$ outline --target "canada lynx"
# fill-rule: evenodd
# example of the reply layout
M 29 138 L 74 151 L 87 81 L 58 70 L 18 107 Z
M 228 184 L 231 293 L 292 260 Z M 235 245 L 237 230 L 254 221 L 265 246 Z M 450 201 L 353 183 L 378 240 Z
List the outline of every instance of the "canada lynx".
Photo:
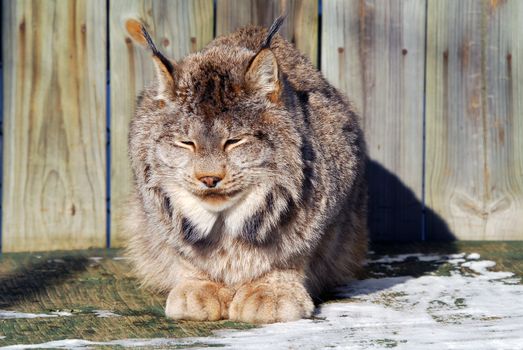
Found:
M 143 26 L 131 19 L 126 24 L 129 34 L 141 44 L 150 48 L 157 72 L 156 82 L 140 94 L 129 136 L 129 151 L 136 189 L 125 222 L 130 235 L 129 252 L 137 272 L 146 285 L 167 293 L 166 316 L 176 319 L 209 320 L 227 319 L 258 323 L 282 322 L 310 316 L 314 309 L 312 298 L 325 289 L 350 280 L 363 261 L 367 247 L 367 185 L 364 177 L 366 156 L 364 141 L 358 118 L 351 105 L 292 45 L 276 33 L 281 23 L 281 17 L 268 29 L 251 26 L 215 40 L 200 52 L 194 53 L 177 62 L 168 59 L 157 50 Z

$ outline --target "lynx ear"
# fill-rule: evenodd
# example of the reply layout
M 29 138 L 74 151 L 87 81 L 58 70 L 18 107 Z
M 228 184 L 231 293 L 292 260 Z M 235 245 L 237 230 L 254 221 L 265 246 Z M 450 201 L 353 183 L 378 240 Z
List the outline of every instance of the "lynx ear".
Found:
M 142 23 L 134 19 L 130 19 L 125 22 L 125 26 L 129 34 L 136 42 L 145 47 L 148 47 L 152 52 L 156 70 L 156 75 L 158 83 L 158 93 L 157 97 L 160 99 L 169 99 L 173 97 L 174 91 L 174 76 L 176 67 L 174 62 L 173 62 L 163 55 L 156 47 Z
M 250 89 L 267 97 L 271 102 L 275 102 L 279 99 L 280 91 L 280 85 L 277 60 L 273 53 L 270 49 L 262 49 L 252 60 L 247 70 L 245 77 L 246 77 L 246 81 Z
M 280 28 L 286 16 L 287 15 L 280 15 L 273 23 L 269 29 L 266 37 L 262 43 L 260 50 L 252 59 L 246 73 L 246 81 L 250 88 L 264 94 L 272 102 L 278 102 L 280 95 L 280 91 L 281 85 L 279 79 L 279 74 L 277 61 L 274 53 L 269 49 L 273 38 Z

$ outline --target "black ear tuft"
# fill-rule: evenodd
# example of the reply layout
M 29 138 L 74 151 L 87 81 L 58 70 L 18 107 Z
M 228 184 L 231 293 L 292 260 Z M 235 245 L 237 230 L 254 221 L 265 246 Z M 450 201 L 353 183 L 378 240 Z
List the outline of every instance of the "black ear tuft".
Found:
M 174 87 L 175 63 L 167 58 L 158 50 L 145 27 L 140 21 L 131 18 L 125 22 L 125 26 L 129 35 L 139 44 L 150 49 L 153 55 L 152 57 L 154 62 L 157 73 L 158 87 L 157 95 L 158 99 L 172 98 L 173 89 Z
M 148 46 L 151 50 L 154 55 L 156 55 L 161 54 L 157 48 L 156 47 L 149 34 L 143 25 L 141 27 L 141 32 L 144 37 L 146 42 Z
M 144 37 L 146 41 L 154 56 L 156 56 L 161 62 L 165 67 L 170 74 L 173 74 L 174 70 L 174 67 L 171 61 L 164 56 L 156 47 L 149 34 L 146 30 L 144 26 L 142 24 L 141 30 Z
M 261 50 L 269 48 L 273 37 L 278 31 L 282 25 L 286 17 L 286 14 L 282 14 L 275 20 L 269 29 L 267 36 L 263 42 L 261 47 L 260 50 Z

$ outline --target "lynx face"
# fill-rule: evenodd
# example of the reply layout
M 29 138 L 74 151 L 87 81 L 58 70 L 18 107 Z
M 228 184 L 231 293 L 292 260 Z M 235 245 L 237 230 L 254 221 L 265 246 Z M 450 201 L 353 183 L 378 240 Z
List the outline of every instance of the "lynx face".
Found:
M 281 105 L 274 95 L 279 87 L 276 64 L 271 54 L 254 57 L 251 51 L 231 51 L 218 47 L 188 57 L 177 65 L 176 75 L 164 91 L 160 91 L 157 98 L 164 107 L 155 113 L 161 114 L 164 121 L 158 138 L 155 152 L 158 168 L 155 172 L 161 181 L 161 185 L 180 207 L 187 207 L 187 211 L 193 212 L 199 208 L 215 213 L 227 210 L 251 196 L 251 201 L 264 201 L 264 196 L 278 181 L 278 177 L 285 177 L 289 167 L 280 170 L 277 164 L 292 164 L 293 160 L 288 158 L 288 145 L 277 139 L 292 134 L 291 113 Z
M 249 113 L 254 119 L 262 117 L 255 111 L 246 109 L 217 114 L 211 118 L 184 114 L 179 107 L 179 113 L 168 116 L 174 123 L 165 125 L 156 150 L 163 186 L 173 192 L 182 192 L 192 196 L 208 210 L 221 211 L 230 207 L 243 196 L 257 187 L 266 186 L 273 181 L 273 170 L 275 167 L 276 151 L 271 145 L 270 137 L 259 130 L 251 123 L 246 123 L 239 114 Z

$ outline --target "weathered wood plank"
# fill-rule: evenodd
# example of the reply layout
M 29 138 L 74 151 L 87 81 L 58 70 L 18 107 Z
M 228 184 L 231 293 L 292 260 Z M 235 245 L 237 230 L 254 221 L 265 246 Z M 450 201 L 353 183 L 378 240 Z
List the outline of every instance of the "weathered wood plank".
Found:
M 523 239 L 523 118 L 523 37 L 520 32 L 523 19 L 523 4 L 519 1 L 429 1 L 427 64 L 427 106 L 426 121 L 427 133 L 426 192 L 427 204 L 443 217 L 456 237 L 460 239 Z M 439 225 L 428 216 L 428 238 L 441 238 Z
M 150 55 L 131 41 L 125 30 L 124 21 L 129 18 L 140 19 L 147 27 L 158 47 L 170 58 L 177 59 L 200 49 L 213 39 L 213 0 L 181 1 L 112 0 L 110 4 L 111 101 L 111 201 L 112 205 L 111 246 L 121 246 L 126 238 L 121 228 L 121 218 L 125 208 L 125 204 L 132 187 L 131 174 L 127 152 L 128 124 L 134 112 L 136 96 L 142 88 L 153 80 L 154 68 Z
M 507 2 L 501 1 L 491 1 L 487 9 L 488 27 L 486 55 L 486 87 L 485 91 L 487 111 L 486 120 L 486 139 L 488 170 L 487 194 L 483 211 L 489 214 L 486 221 L 484 240 L 523 240 L 523 77 L 523 1 L 511 0 Z
M 3 0 L 2 5 L 4 76 L 4 126 L 3 251 L 19 251 L 100 247 L 105 245 L 105 137 L 106 17 L 105 4 L 103 0 L 47 1 L 15 1 Z
M 361 113 L 371 161 L 369 166 L 370 198 L 370 226 L 373 238 L 392 240 L 417 240 L 421 238 L 421 222 L 423 118 L 423 100 L 425 25 L 425 3 L 417 0 L 399 1 L 358 1 L 330 0 L 323 2 L 321 68 L 328 80 L 347 94 Z
M 249 25 L 260 25 L 269 27 L 276 18 L 281 14 L 286 13 L 287 17 L 280 31 L 282 35 L 295 44 L 295 46 L 317 66 L 318 62 L 318 0 L 243 0 L 239 1 L 231 0 L 218 0 L 216 11 L 216 33 L 218 36 L 227 34 L 242 26 Z

